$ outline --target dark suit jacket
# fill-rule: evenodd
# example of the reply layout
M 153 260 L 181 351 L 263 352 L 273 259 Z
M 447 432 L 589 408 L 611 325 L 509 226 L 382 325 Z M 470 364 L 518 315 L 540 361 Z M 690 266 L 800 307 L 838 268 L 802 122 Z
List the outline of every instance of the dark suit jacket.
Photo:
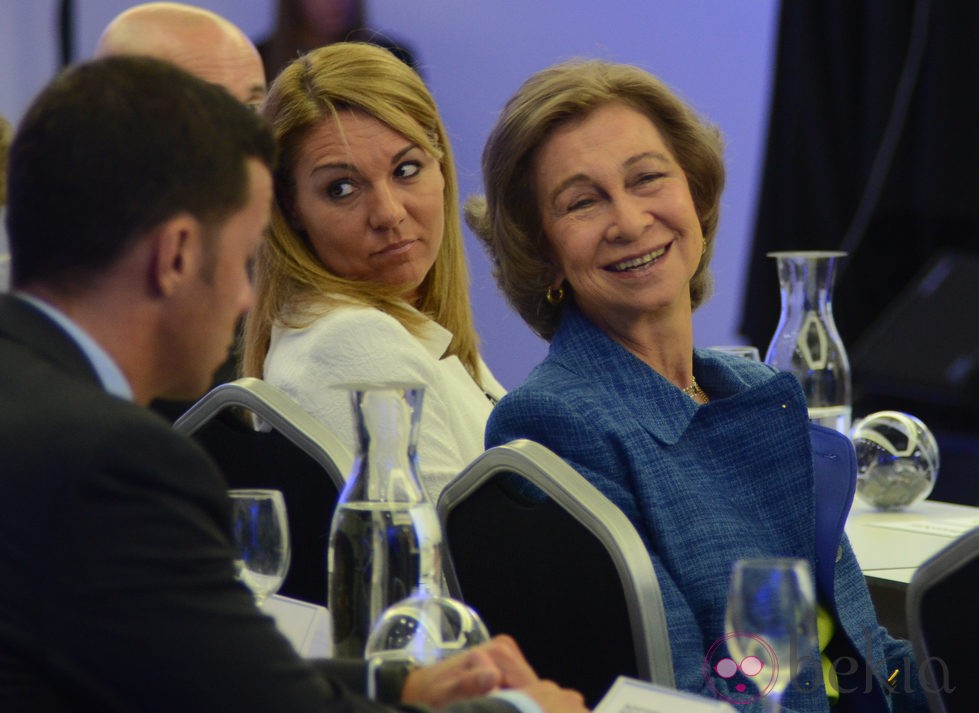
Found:
M 148 410 L 106 394 L 84 355 L 61 329 L 33 307 L 13 297 L 0 295 L 0 711 L 88 711 L 367 711 L 385 708 L 351 693 L 298 657 L 270 620 L 256 609 L 248 591 L 235 580 L 231 560 L 229 510 L 223 480 L 202 450 Z M 461 705 L 463 710 L 512 711 L 512 707 L 497 699 Z

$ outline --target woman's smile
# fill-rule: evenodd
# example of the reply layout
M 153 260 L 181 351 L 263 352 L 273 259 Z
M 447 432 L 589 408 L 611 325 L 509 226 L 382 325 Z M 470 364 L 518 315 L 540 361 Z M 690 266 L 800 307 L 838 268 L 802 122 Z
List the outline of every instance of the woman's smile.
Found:
M 646 267 L 651 266 L 656 264 L 660 258 L 668 252 L 673 243 L 672 242 L 660 248 L 636 257 L 623 260 L 609 265 L 603 268 L 610 272 L 634 272 Z

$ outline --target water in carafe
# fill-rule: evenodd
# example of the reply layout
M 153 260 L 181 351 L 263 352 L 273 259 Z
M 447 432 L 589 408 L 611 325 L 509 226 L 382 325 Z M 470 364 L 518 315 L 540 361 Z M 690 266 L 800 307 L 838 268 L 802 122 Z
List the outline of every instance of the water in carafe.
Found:
M 335 657 L 361 657 L 372 627 L 387 607 L 417 591 L 439 594 L 441 578 L 441 531 L 434 506 L 426 497 L 418 481 L 416 445 L 423 393 L 422 387 L 388 386 L 356 386 L 351 393 L 358 434 L 358 451 L 350 477 L 339 499 L 331 527 L 328 561 L 328 605 L 333 618 Z

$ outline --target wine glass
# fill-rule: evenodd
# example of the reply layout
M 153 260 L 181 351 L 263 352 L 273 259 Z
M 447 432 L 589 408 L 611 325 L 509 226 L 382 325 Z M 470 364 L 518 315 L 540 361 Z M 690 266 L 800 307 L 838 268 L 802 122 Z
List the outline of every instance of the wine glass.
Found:
M 231 499 L 234 561 L 237 576 L 252 591 L 257 605 L 261 606 L 269 595 L 276 594 L 284 579 L 290 562 L 290 550 L 288 524 L 284 500 L 281 491 L 266 489 L 233 489 L 228 491 Z
M 741 559 L 735 563 L 731 577 L 726 616 L 726 642 L 734 663 L 757 687 L 768 712 L 775 713 L 781 710 L 781 700 L 788 685 L 796 673 L 800 661 L 807 660 L 817 645 L 814 589 L 808 563 L 803 559 L 781 558 Z

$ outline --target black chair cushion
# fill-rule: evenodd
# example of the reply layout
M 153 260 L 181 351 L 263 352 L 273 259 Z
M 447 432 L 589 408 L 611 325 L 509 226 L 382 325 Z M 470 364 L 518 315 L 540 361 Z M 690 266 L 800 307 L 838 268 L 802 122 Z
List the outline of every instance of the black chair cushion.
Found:
M 918 614 L 928 654 L 927 659 L 918 664 L 930 668 L 933 677 L 929 680 L 923 675 L 922 685 L 939 692 L 948 713 L 971 712 L 976 710 L 976 702 L 972 685 L 979 661 L 976 644 L 979 639 L 979 617 L 975 610 L 976 597 L 979 592 L 979 555 L 960 568 L 944 575 L 923 593 Z
M 330 524 L 338 496 L 338 492 L 331 478 L 315 460 L 277 431 L 263 432 L 255 431 L 245 423 L 236 409 L 225 409 L 200 427 L 192 436 L 207 450 L 224 475 L 229 488 L 266 488 L 282 490 L 287 510 L 292 554 L 290 567 L 279 594 L 325 606 L 327 601 L 326 562 Z
M 445 536 L 464 600 L 480 614 L 491 632 L 512 634 L 540 676 L 582 691 L 590 708 L 594 706 L 619 675 L 637 676 L 632 632 L 623 591 L 614 564 L 601 542 L 551 499 L 535 505 L 510 490 L 505 482 L 512 474 L 499 474 L 489 479 L 448 514 Z

